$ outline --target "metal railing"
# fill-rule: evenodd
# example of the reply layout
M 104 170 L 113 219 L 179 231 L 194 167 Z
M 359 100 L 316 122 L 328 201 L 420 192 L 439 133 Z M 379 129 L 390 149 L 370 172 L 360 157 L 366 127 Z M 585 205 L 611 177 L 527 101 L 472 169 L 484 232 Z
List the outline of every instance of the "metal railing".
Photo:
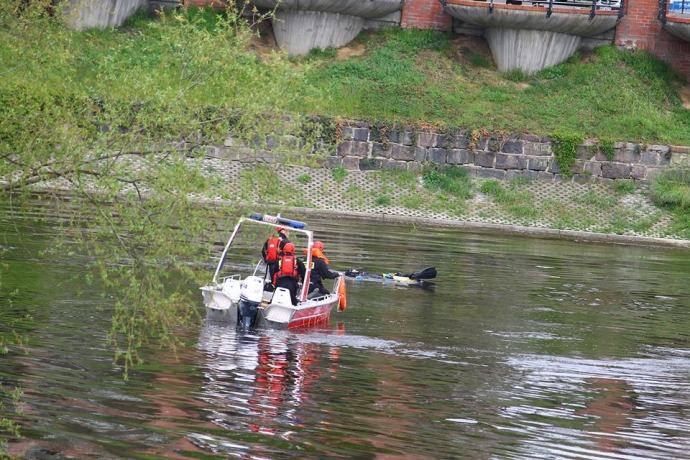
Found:
M 690 14 L 690 0 L 659 0 L 658 20 L 663 24 L 666 24 L 668 14 Z
M 554 7 L 578 7 L 590 9 L 589 20 L 594 18 L 597 10 L 619 10 L 618 19 L 620 20 L 623 15 L 623 6 L 624 0 L 576 0 L 572 1 L 564 0 L 523 0 L 533 6 L 546 6 L 546 17 L 550 17 L 554 11 Z M 493 14 L 495 4 L 494 0 L 490 0 L 488 7 L 489 14 Z M 505 4 L 514 4 L 521 5 L 524 1 L 514 0 L 505 0 Z M 690 0 L 682 0 L 683 2 L 688 1 L 690 4 Z
M 690 0 L 671 0 L 668 2 L 669 8 L 668 6 L 668 11 L 672 13 L 678 13 L 683 14 L 687 12 L 690 13 Z

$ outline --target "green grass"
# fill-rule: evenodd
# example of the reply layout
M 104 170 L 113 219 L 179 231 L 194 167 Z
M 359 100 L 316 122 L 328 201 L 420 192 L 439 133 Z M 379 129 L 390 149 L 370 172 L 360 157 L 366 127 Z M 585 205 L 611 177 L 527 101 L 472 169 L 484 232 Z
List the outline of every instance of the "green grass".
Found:
M 497 203 L 511 205 L 522 202 L 523 203 L 528 203 L 533 201 L 533 196 L 528 192 L 520 189 L 520 185 L 523 182 L 510 182 L 507 187 L 503 183 L 496 180 L 486 180 L 480 186 L 480 191 L 485 194 L 492 197 Z
M 669 169 L 663 173 L 655 180 L 651 183 L 650 190 L 650 196 L 657 206 L 673 208 L 680 210 L 690 210 L 690 169 Z
M 630 194 L 635 193 L 637 187 L 633 180 L 619 180 L 615 182 L 614 187 L 615 190 L 618 195 L 626 195 Z
M 392 202 L 392 200 L 390 196 L 386 195 L 378 196 L 375 200 L 375 205 L 378 206 L 390 206 Z
M 347 171 L 342 165 L 331 170 L 331 174 L 333 179 L 337 182 L 339 183 L 343 181 L 347 176 L 348 175 Z
M 310 183 L 312 180 L 311 176 L 307 174 L 302 174 L 297 178 L 297 182 L 304 185 Z
M 617 199 L 611 196 L 603 196 L 599 194 L 594 190 L 591 189 L 582 195 L 572 197 L 572 201 L 575 203 L 589 205 L 602 210 L 607 210 L 615 207 L 617 203 Z
M 0 70 L 3 75 L 3 89 L 9 93 L 83 95 L 112 104 L 131 104 L 136 101 L 163 106 L 170 100 L 183 97 L 190 110 L 219 106 L 238 111 L 254 108 L 275 115 L 312 115 L 445 128 L 480 128 L 547 135 L 556 131 L 574 133 L 581 137 L 690 146 L 690 112 L 679 104 L 679 79 L 666 64 L 643 50 L 630 55 L 611 45 L 577 53 L 566 62 L 528 77 L 520 72 L 498 73 L 490 56 L 477 51 L 461 53 L 454 49 L 454 34 L 426 30 L 388 29 L 375 33 L 363 32 L 354 40 L 365 47 L 364 54 L 341 60 L 334 49 L 315 50 L 304 57 L 288 57 L 276 51 L 257 53 L 248 46 L 255 38 L 231 16 L 192 9 L 186 15 L 155 19 L 139 14 L 120 29 L 69 31 L 53 23 L 27 22 L 24 28 L 0 30 Z
M 672 168 L 665 171 L 650 183 L 649 191 L 649 195 L 652 201 L 656 206 L 670 211 L 673 216 L 673 220 L 670 226 L 670 233 L 686 239 L 690 237 L 690 169 L 686 168 Z
M 461 168 L 455 166 L 443 167 L 434 164 L 430 164 L 425 167 L 422 177 L 425 188 L 433 191 L 436 190 L 445 192 L 450 194 L 457 198 L 464 199 L 472 198 L 472 185 L 467 171 Z

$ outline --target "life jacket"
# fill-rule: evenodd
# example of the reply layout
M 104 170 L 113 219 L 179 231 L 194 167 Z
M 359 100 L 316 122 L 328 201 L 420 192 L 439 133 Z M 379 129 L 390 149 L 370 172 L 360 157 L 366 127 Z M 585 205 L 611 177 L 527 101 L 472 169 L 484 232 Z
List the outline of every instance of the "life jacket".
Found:
M 268 262 L 274 262 L 278 260 L 279 249 L 280 245 L 280 241 L 281 241 L 279 237 L 270 237 L 267 241 L 267 245 L 265 261 Z
M 285 276 L 291 276 L 297 278 L 299 273 L 298 270 L 297 263 L 293 255 L 283 255 L 278 262 L 278 268 L 274 275 L 274 285 L 278 278 Z
M 329 261 L 320 249 L 316 248 L 312 248 L 312 259 L 316 257 L 316 258 L 320 258 L 324 260 L 327 265 L 330 265 Z M 303 252 L 306 256 L 307 252 L 307 249 L 305 248 L 304 247 Z M 314 266 L 313 261 L 311 267 L 313 270 Z

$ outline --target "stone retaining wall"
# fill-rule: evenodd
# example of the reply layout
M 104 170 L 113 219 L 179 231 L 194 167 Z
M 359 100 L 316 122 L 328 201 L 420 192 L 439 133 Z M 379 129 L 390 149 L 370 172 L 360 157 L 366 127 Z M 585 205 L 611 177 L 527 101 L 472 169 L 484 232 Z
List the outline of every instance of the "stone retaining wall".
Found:
M 396 169 L 418 171 L 428 162 L 444 165 L 454 165 L 468 169 L 473 177 L 480 178 L 510 179 L 521 177 L 547 181 L 562 181 L 563 179 L 553 153 L 553 142 L 549 137 L 530 135 L 516 135 L 501 133 L 480 133 L 463 130 L 442 134 L 428 130 L 416 131 L 410 128 L 383 132 L 364 123 L 352 123 L 342 128 L 341 142 L 332 156 L 327 157 L 326 165 L 330 168 L 343 167 L 348 170 Z M 680 146 L 649 145 L 620 142 L 615 143 L 613 160 L 609 160 L 595 142 L 585 140 L 579 149 L 579 155 L 575 163 L 571 180 L 582 183 L 591 182 L 608 182 L 616 180 L 633 180 L 643 185 L 662 170 L 671 165 L 690 166 L 690 147 Z

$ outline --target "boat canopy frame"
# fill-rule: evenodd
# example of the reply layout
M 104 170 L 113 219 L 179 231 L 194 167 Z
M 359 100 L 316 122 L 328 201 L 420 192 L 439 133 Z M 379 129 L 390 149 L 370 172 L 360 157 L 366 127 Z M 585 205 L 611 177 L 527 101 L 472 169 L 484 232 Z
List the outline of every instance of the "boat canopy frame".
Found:
M 247 223 L 274 227 L 276 228 L 281 227 L 293 232 L 297 232 L 306 235 L 308 240 L 304 280 L 302 280 L 302 288 L 299 297 L 300 301 L 306 301 L 308 293 L 312 262 L 313 235 L 313 231 L 291 225 L 288 223 L 282 223 L 281 220 L 284 222 L 291 222 L 287 219 L 281 218 L 279 214 L 275 216 L 253 214 L 251 217 L 241 217 L 236 225 L 223 251 L 219 262 L 213 277 L 212 283 L 218 283 L 218 277 L 223 266 L 230 248 L 243 223 Z

